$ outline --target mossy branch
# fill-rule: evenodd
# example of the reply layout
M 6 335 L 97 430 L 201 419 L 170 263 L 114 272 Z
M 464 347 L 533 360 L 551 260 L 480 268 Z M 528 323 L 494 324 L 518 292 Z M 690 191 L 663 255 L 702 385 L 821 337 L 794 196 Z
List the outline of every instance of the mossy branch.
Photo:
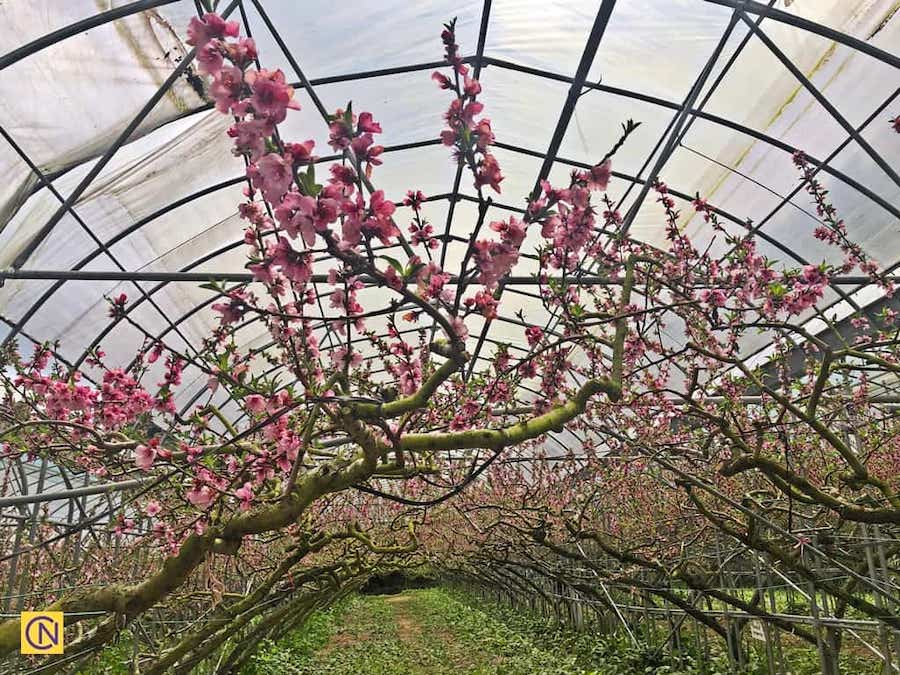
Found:
M 575 394 L 570 401 L 534 418 L 501 429 L 476 429 L 457 432 L 413 434 L 408 434 L 400 438 L 400 450 L 406 452 L 420 452 L 441 450 L 484 449 L 498 450 L 534 439 L 549 432 L 562 430 L 567 423 L 584 413 L 589 399 L 598 393 L 605 393 L 611 401 L 618 401 L 621 397 L 622 387 L 620 381 L 606 378 L 588 380 Z
M 391 402 L 381 403 L 355 403 L 352 408 L 353 414 L 359 419 L 391 419 L 426 406 L 431 397 L 439 387 L 464 365 L 468 360 L 465 353 L 451 348 L 446 354 L 448 358 L 421 386 L 416 392 Z

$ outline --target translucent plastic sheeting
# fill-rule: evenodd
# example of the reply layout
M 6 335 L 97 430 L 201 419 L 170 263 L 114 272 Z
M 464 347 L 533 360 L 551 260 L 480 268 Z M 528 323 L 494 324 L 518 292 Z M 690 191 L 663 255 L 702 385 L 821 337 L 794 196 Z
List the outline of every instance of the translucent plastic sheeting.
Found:
M 833 175 L 820 173 L 853 238 L 887 267 L 900 261 L 898 220 L 883 204 L 900 205 L 900 188 L 761 41 L 739 20 L 694 105 L 704 116 L 694 119 L 659 175 L 671 188 L 689 196 L 698 192 L 735 217 L 725 225 L 731 232 L 742 232 L 749 217 L 777 244 L 761 242 L 761 249 L 787 266 L 839 259 L 813 237 L 814 213 L 803 191 L 782 205 L 799 180 L 785 145 L 808 151 L 872 192 L 883 205 Z M 80 220 L 66 214 L 25 263 L 25 269 L 242 272 L 242 224 L 236 216 L 244 167 L 230 152 L 227 118 L 209 110 L 187 77 L 181 77 L 73 205 Z M 29 56 L 0 73 L 0 124 L 34 163 L 52 176 L 62 198 L 68 196 L 188 51 L 182 40 L 195 3 L 184 0 L 83 32 Z M 613 169 L 638 181 L 615 178 L 609 195 L 627 211 L 654 165 L 672 122 L 731 19 L 731 8 L 699 0 L 631 0 L 617 3 L 593 61 L 585 89 L 565 130 L 550 180 L 565 183 L 572 164 L 597 162 L 617 139 L 621 123 L 630 118 L 643 123 L 616 156 Z M 430 68 L 357 80 L 333 81 L 349 74 L 439 61 L 441 23 L 455 16 L 463 54 L 475 53 L 484 5 L 480 2 L 297 3 L 290 0 L 260 1 L 307 78 L 333 78 L 314 89 L 329 111 L 353 99 L 355 110 L 370 109 L 383 126 L 385 146 L 435 139 L 449 98 L 429 81 Z M 142 293 L 129 282 L 8 281 L 0 291 L 0 313 L 8 323 L 27 319 L 22 330 L 36 340 L 61 339 L 61 354 L 73 361 L 98 340 L 113 363 L 127 363 L 149 333 L 193 353 L 217 318 L 208 305 L 213 294 L 190 283 L 139 283 L 153 301 L 142 301 L 132 316 L 144 331 L 121 323 L 105 335 L 109 321 L 103 296 L 125 292 L 136 302 Z M 490 5 L 484 56 L 570 78 L 574 75 L 601 3 L 495 0 Z M 764 18 L 759 27 L 855 128 L 900 87 L 898 70 L 872 57 L 793 26 Z M 499 141 L 535 153 L 546 153 L 569 91 L 569 84 L 488 62 L 482 74 L 483 100 Z M 59 198 L 42 188 L 14 148 L 0 139 L 0 266 L 9 266 L 60 207 Z M 900 24 L 892 1 L 798 0 L 775 6 L 891 51 L 900 43 Z M 410 187 L 432 195 L 451 192 L 456 170 L 445 147 L 433 145 L 388 153 L 374 175 L 375 184 L 398 202 Z M 111 6 L 102 2 L 41 0 L 0 4 L 0 20 L 12 28 L 0 36 L 1 53 Z M 488 219 L 506 218 L 535 184 L 543 159 L 500 147 L 495 151 L 507 178 Z M 304 110 L 291 114 L 281 130 L 286 139 L 316 139 L 318 154 L 328 154 L 326 125 L 307 92 L 296 92 Z M 292 81 L 299 77 L 251 0 L 243 4 L 265 68 L 281 67 Z M 863 137 L 890 166 L 900 165 L 900 145 L 886 120 L 898 113 L 896 100 L 862 130 Z M 462 239 L 446 244 L 445 268 L 457 272 L 478 215 L 474 203 L 457 202 L 450 233 Z M 630 234 L 655 246 L 665 246 L 663 215 L 651 193 L 638 212 Z M 530 322 L 543 323 L 550 317 L 535 298 L 507 292 L 501 308 L 508 319 L 521 309 Z M 484 354 L 492 354 L 495 342 L 525 345 L 521 324 L 492 321 Z M 683 226 L 700 247 L 712 236 L 709 227 L 681 199 Z M 448 202 L 429 203 L 424 212 L 439 233 L 445 229 Z M 269 338 L 259 322 L 240 330 L 240 342 L 262 347 Z M 178 403 L 190 401 L 206 380 L 196 368 Z M 479 317 L 469 327 L 473 348 L 484 323 Z M 474 196 L 471 176 L 464 174 L 459 192 Z M 534 273 L 536 263 L 523 258 L 516 274 Z M 540 239 L 530 232 L 523 251 L 533 253 Z M 397 220 L 405 228 L 410 213 L 400 208 Z M 860 301 L 876 300 L 878 291 L 866 290 Z M 317 332 L 325 350 L 331 346 L 323 328 Z M 319 261 L 315 271 L 327 272 L 327 261 Z
M 159 10 L 150 10 L 80 33 L 28 56 L 0 73 L 0 116 L 4 129 L 42 171 L 51 173 L 79 164 L 102 152 L 153 95 L 189 48 L 184 45 L 178 30 Z M 102 2 L 44 0 L 37 2 L 17 0 L 0 4 L 0 52 L 6 53 L 28 41 L 105 9 Z M 0 153 L 0 229 L 38 181 L 9 145 Z M 203 103 L 186 78 L 181 78 L 138 128 L 136 137 Z M 4 239 L 0 241 L 5 255 L 14 247 Z

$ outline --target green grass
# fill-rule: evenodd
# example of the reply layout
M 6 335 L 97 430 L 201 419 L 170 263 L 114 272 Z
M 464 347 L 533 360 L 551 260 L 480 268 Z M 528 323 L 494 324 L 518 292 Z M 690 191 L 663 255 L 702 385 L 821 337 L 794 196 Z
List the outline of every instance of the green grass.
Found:
M 709 659 L 698 653 L 694 628 L 682 630 L 683 652 L 677 656 L 660 647 L 670 628 L 664 621 L 640 624 L 636 645 L 623 633 L 605 635 L 596 630 L 574 631 L 538 614 L 482 601 L 459 591 L 433 587 L 390 596 L 352 596 L 316 613 L 277 642 L 263 641 L 245 670 L 244 675 L 558 675 L 664 675 L 668 674 L 715 675 L 736 672 L 728 662 L 722 640 L 709 638 Z M 127 630 L 120 641 L 103 652 L 85 673 L 130 673 L 131 644 Z M 781 642 L 792 675 L 813 675 L 820 671 L 816 650 L 786 635 Z M 847 635 L 841 654 L 841 671 L 860 675 L 880 673 L 879 664 Z M 763 644 L 751 640 L 746 675 L 761 675 L 768 672 Z M 215 657 L 202 665 L 195 673 L 212 673 Z
M 327 641 L 315 640 L 320 647 L 314 652 L 293 649 L 297 637 L 309 629 L 309 624 L 276 645 L 262 645 L 253 664 L 252 675 L 280 675 L 287 673 L 310 675 L 333 675 L 366 673 L 370 675 L 447 675 L 459 673 L 498 674 L 568 673 L 581 672 L 572 665 L 574 661 L 538 648 L 528 639 L 482 611 L 466 604 L 438 589 L 426 589 L 390 596 L 357 596 L 347 603 L 340 618 L 333 612 L 326 621 L 333 631 Z
M 444 589 L 411 590 L 396 596 L 365 596 L 352 598 L 341 611 L 328 614 L 327 623 L 333 632 L 323 643 L 321 630 L 325 623 L 301 628 L 282 642 L 261 646 L 249 675 L 281 675 L 285 673 L 308 675 L 447 675 L 461 673 L 474 675 L 595 674 L 613 675 L 683 673 L 698 672 L 688 658 L 678 667 L 666 655 L 644 646 L 636 648 L 613 637 L 605 638 L 556 627 L 546 619 L 520 614 L 508 608 L 482 604 L 468 596 Z M 297 637 L 309 629 L 314 633 L 318 650 L 294 649 Z M 730 671 L 710 668 L 709 673 Z
M 655 620 L 652 626 L 645 621 L 631 628 L 637 631 L 637 645 L 622 634 L 603 635 L 587 630 L 580 633 L 558 625 L 554 621 L 507 606 L 492 603 L 481 607 L 513 629 L 528 635 L 534 643 L 544 649 L 573 656 L 578 667 L 583 668 L 585 673 L 600 673 L 604 675 L 627 675 L 639 673 L 676 673 L 712 675 L 737 672 L 727 657 L 724 641 L 707 631 L 708 655 L 698 649 L 696 631 L 690 621 L 681 628 L 682 652 L 674 656 L 668 649 L 660 649 L 660 642 L 669 635 L 670 625 L 664 620 Z M 782 634 L 781 645 L 787 669 L 792 675 L 816 675 L 822 671 L 816 649 L 794 637 Z M 846 632 L 840 658 L 841 672 L 857 675 L 876 675 L 882 672 L 882 663 Z M 743 672 L 747 675 L 764 675 L 769 672 L 765 644 L 751 639 L 743 641 L 748 648 Z M 875 637 L 869 634 L 869 639 L 875 641 Z
M 328 608 L 314 613 L 299 627 L 291 632 L 283 639 L 275 643 L 266 639 L 260 644 L 249 665 L 243 672 L 248 675 L 265 675 L 269 673 L 281 675 L 310 672 L 297 667 L 313 658 L 316 653 L 324 648 L 334 633 L 338 630 L 343 616 L 355 612 L 360 599 L 357 595 L 341 600 Z
M 267 644 L 259 648 L 251 675 L 347 675 L 361 673 L 373 675 L 448 675 L 457 673 L 475 675 L 636 675 L 694 674 L 715 675 L 735 672 L 727 658 L 721 640 L 711 640 L 708 660 L 696 652 L 694 631 L 683 631 L 684 651 L 676 657 L 658 645 L 669 629 L 660 622 L 653 638 L 639 635 L 636 645 L 625 635 L 603 635 L 593 631 L 577 632 L 558 625 L 545 617 L 500 605 L 486 603 L 456 591 L 438 588 L 410 591 L 394 596 L 358 596 L 350 599 L 342 608 L 314 616 L 311 622 L 277 644 Z M 820 671 L 816 651 L 786 639 L 783 644 L 790 671 L 796 675 L 812 675 Z M 877 663 L 845 648 L 841 654 L 842 672 L 879 673 Z M 762 643 L 752 643 L 745 672 L 754 675 L 768 672 Z

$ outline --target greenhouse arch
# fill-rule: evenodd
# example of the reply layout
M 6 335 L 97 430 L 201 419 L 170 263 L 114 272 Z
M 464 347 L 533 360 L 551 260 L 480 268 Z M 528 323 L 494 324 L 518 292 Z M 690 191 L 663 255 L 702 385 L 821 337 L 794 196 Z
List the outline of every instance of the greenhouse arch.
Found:
M 900 308 L 895 290 L 900 262 L 900 20 L 893 0 L 636 0 L 292 3 L 285 0 L 158 0 L 41 2 L 0 5 L 5 30 L 0 45 L 0 373 L 0 596 L 0 673 L 212 672 L 885 673 L 900 670 Z M 31 637 L 24 612 L 38 612 L 42 632 Z

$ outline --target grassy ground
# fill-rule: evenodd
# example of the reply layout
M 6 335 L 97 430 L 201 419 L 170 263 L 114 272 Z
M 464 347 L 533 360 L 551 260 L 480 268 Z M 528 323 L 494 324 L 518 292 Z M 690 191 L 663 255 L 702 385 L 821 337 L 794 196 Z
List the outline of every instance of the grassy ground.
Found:
M 661 637 L 633 644 L 622 636 L 608 636 L 562 629 L 546 619 L 506 607 L 482 603 L 473 598 L 447 589 L 412 590 L 393 596 L 354 596 L 328 611 L 319 613 L 279 643 L 262 644 L 247 675 L 446 675 L 455 674 L 486 675 L 655 675 L 692 674 L 715 675 L 735 672 L 720 646 L 712 645 L 709 658 L 685 652 L 676 660 L 659 644 Z M 785 641 L 785 656 L 792 674 L 811 675 L 820 672 L 815 650 Z M 843 672 L 878 673 L 878 664 L 847 649 L 842 655 Z M 763 649 L 754 643 L 745 672 L 754 675 L 767 672 Z
M 722 640 L 709 640 L 707 654 L 698 654 L 693 630 L 682 632 L 683 650 L 674 658 L 665 642 L 670 628 L 662 621 L 650 627 L 641 623 L 636 644 L 623 634 L 604 635 L 593 629 L 579 632 L 560 627 L 554 621 L 529 612 L 485 602 L 465 594 L 439 587 L 386 596 L 351 596 L 316 614 L 276 643 L 266 641 L 260 644 L 244 675 L 586 675 L 724 675 L 736 672 L 726 657 Z M 110 675 L 130 673 L 132 647 L 127 632 L 118 643 L 105 650 L 84 673 Z M 781 635 L 787 669 L 794 675 L 814 675 L 820 671 L 816 651 L 788 635 Z M 880 672 L 879 663 L 849 638 L 841 654 L 841 671 L 858 675 L 874 675 Z M 763 644 L 750 640 L 745 675 L 761 675 L 768 672 Z M 194 671 L 197 675 L 208 675 L 215 671 L 215 657 Z
M 332 612 L 327 619 L 331 632 L 326 638 L 320 629 L 326 624 L 321 622 L 312 630 L 318 637 L 315 644 L 296 650 L 293 634 L 287 640 L 288 644 L 267 645 L 260 649 L 251 671 L 255 675 L 283 675 L 287 673 L 310 675 L 345 675 L 364 673 L 371 675 L 447 675 L 460 673 L 497 674 L 519 674 L 581 672 L 562 663 L 559 655 L 542 650 L 523 636 L 479 610 L 462 603 L 438 589 L 426 589 L 390 596 L 361 596 L 350 599 L 339 612 Z M 289 658 L 283 658 L 285 650 L 291 653 Z

